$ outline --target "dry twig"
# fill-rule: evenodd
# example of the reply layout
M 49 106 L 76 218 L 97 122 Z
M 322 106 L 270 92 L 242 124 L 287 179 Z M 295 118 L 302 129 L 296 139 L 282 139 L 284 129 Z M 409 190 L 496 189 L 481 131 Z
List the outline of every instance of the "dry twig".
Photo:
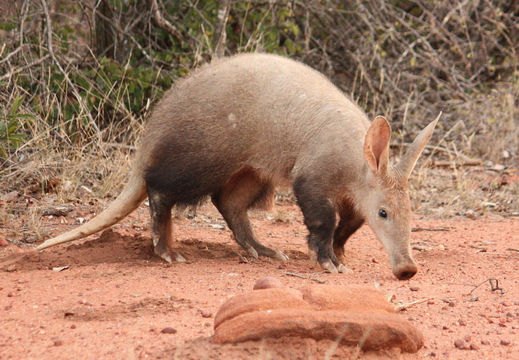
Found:
M 304 275 L 291 272 L 285 272 L 285 275 L 296 277 L 303 279 L 305 279 L 317 282 L 322 284 L 326 283 L 326 280 L 319 279 L 317 278 L 313 278 L 309 276 Z

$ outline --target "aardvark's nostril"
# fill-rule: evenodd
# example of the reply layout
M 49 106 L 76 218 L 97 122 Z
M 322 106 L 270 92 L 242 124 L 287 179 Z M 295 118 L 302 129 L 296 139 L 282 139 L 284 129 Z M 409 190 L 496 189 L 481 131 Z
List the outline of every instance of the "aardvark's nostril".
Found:
M 417 272 L 417 268 L 415 265 L 411 265 L 402 268 L 395 272 L 395 276 L 400 280 L 407 280 L 413 277 Z

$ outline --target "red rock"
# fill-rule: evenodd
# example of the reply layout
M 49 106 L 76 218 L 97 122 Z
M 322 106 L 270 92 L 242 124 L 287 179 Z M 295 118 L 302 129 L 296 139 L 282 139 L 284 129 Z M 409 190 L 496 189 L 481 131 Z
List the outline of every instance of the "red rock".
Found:
M 9 244 L 5 239 L 1 238 L 0 239 L 0 247 L 5 247 L 9 245 Z
M 375 289 L 358 286 L 354 286 L 344 287 L 328 285 L 321 285 L 319 286 L 309 286 L 301 290 L 304 300 L 321 309 L 346 311 L 349 312 L 362 312 L 381 311 L 393 313 L 396 312 L 395 308 L 387 301 L 382 293 Z
M 213 341 L 217 343 L 235 343 L 266 338 L 274 338 L 282 336 L 312 338 L 316 340 L 339 340 L 340 343 L 348 345 L 358 345 L 364 350 L 375 350 L 399 346 L 403 351 L 415 353 L 423 344 L 423 338 L 420 332 L 399 315 L 385 312 L 363 313 L 349 313 L 335 310 L 311 311 L 304 309 L 289 309 L 285 308 L 250 312 L 242 314 L 222 323 L 216 328 Z
M 299 291 L 287 288 L 271 288 L 256 290 L 250 293 L 238 295 L 226 301 L 215 316 L 213 343 L 235 343 L 259 340 L 265 338 L 292 337 L 333 340 L 348 345 L 357 345 L 366 350 L 375 350 L 385 348 L 398 347 L 405 352 L 417 352 L 423 345 L 423 336 L 411 323 L 396 313 L 395 309 L 377 289 L 355 286 L 347 287 L 317 285 L 319 286 L 308 286 Z
M 286 308 L 294 308 L 311 309 L 310 305 L 304 301 L 300 292 L 296 290 L 287 288 L 271 288 L 267 289 L 256 290 L 251 293 L 238 295 L 231 298 L 222 305 L 215 317 L 214 325 L 215 329 L 223 322 L 231 319 L 237 316 L 248 312 Z
M 284 287 L 280 280 L 276 278 L 272 277 L 266 277 L 256 281 L 254 285 L 253 290 L 257 290 L 271 288 L 280 288 Z

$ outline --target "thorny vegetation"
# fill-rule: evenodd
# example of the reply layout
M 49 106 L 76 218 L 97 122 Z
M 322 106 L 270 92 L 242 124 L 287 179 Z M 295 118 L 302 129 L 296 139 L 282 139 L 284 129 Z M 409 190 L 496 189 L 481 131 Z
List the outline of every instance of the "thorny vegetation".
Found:
M 509 214 L 517 211 L 517 163 L 519 156 L 519 76 L 517 51 L 519 47 L 519 4 L 513 0 L 455 0 L 330 1 L 152 0 L 0 0 L 0 195 L 13 191 L 20 195 L 16 206 L 1 208 L 0 225 L 8 223 L 23 198 L 28 203 L 56 191 L 57 196 L 45 200 L 61 203 L 74 200 L 94 192 L 94 198 L 117 192 L 124 179 L 134 143 L 153 104 L 175 80 L 213 57 L 243 52 L 259 51 L 282 54 L 300 60 L 325 73 L 371 115 L 383 114 L 392 121 L 394 154 L 398 156 L 421 127 L 443 110 L 442 121 L 424 158 L 431 169 L 421 168 L 413 178 L 412 184 L 416 210 L 438 216 L 473 213 L 477 215 L 492 211 Z

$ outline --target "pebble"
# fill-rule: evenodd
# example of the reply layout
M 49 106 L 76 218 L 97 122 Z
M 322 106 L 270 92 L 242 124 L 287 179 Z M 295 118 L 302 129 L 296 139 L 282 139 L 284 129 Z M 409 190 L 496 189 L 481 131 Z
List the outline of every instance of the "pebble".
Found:
M 481 344 L 484 345 L 490 345 L 490 341 L 486 340 L 481 340 Z
M 408 288 L 412 291 L 418 291 L 419 289 L 420 288 L 415 286 L 411 286 Z
M 455 341 L 454 344 L 455 347 L 462 350 L 466 349 L 466 347 L 464 341 L 461 339 L 459 339 Z
M 173 334 L 177 333 L 177 330 L 173 328 L 169 327 L 168 327 L 161 329 L 161 333 L 166 334 Z
M 469 350 L 476 350 L 476 351 L 480 349 L 479 346 L 473 343 L 471 343 L 469 348 L 471 349 Z
M 203 310 L 199 310 L 200 315 L 204 318 L 210 318 L 214 315 L 211 312 Z
M 63 341 L 59 339 L 54 341 L 54 346 L 59 346 L 63 345 Z
M 466 326 L 466 322 L 462 319 L 459 319 L 458 322 L 459 325 L 462 326 Z
M 501 345 L 506 346 L 510 345 L 510 341 L 508 340 L 504 340 L 503 338 L 500 342 Z

